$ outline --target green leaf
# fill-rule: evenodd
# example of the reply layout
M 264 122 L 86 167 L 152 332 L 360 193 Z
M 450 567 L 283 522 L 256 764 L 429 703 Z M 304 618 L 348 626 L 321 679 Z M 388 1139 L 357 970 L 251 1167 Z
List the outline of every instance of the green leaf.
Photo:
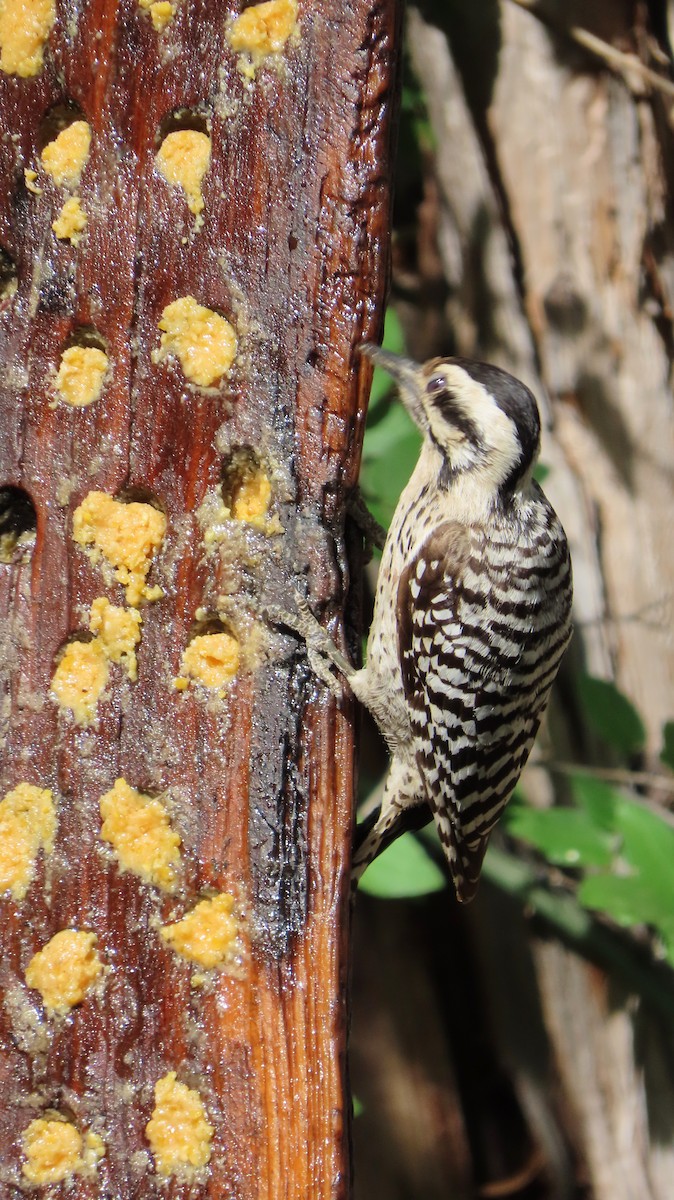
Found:
M 616 828 L 622 838 L 622 857 L 634 871 L 649 879 L 652 887 L 663 894 L 664 914 L 674 912 L 674 828 L 656 813 L 625 798 L 621 800 L 616 811 Z
M 668 960 L 674 964 L 674 828 L 657 814 L 621 796 L 615 806 L 615 829 L 621 840 L 620 859 L 630 874 L 602 874 L 587 878 L 581 883 L 578 894 L 579 901 L 588 908 L 600 909 L 624 926 L 646 924 L 656 929 L 663 941 Z
M 354 1119 L 361 1115 L 363 1112 L 365 1107 L 362 1101 L 358 1097 L 354 1095 L 352 1098 L 352 1112 Z
M 611 832 L 615 832 L 616 809 L 622 798 L 621 794 L 611 785 L 591 775 L 579 771 L 573 773 L 570 778 L 571 791 L 576 804 L 587 812 L 594 825 L 601 829 Z
M 622 694 L 612 682 L 581 674 L 578 680 L 579 694 L 582 708 L 588 722 L 597 734 L 610 744 L 620 749 L 627 755 L 639 750 L 643 747 L 645 740 L 645 729 L 639 714 L 627 697 Z
M 407 440 L 412 432 L 415 436 L 417 450 L 420 443 L 420 435 L 403 405 L 396 401 L 388 405 L 377 421 L 368 426 L 363 453 L 363 469 L 370 469 L 383 457 L 389 458 L 395 454 L 399 445 Z M 400 475 L 399 469 L 394 461 L 393 472 Z M 387 460 L 388 472 L 392 470 L 392 463 Z
M 605 912 L 620 925 L 628 927 L 643 924 L 651 925 L 657 928 L 662 912 L 660 899 L 653 891 L 648 880 L 635 875 L 625 876 L 602 874 L 586 878 L 580 885 L 578 891 L 578 899 L 584 907 Z
M 415 897 L 443 890 L 446 886 L 446 876 L 412 833 L 406 833 L 395 842 L 367 868 L 360 883 L 360 890 L 370 895 L 388 899 Z
M 660 755 L 661 761 L 670 768 L 674 769 L 674 721 L 667 721 L 663 727 L 663 748 Z
M 426 151 L 432 151 L 436 144 L 436 136 L 427 112 L 426 101 L 417 79 L 408 72 L 407 77 L 407 82 L 403 84 L 401 99 L 401 122 L 407 120 L 412 134 L 419 148 Z
M 595 825 L 589 813 L 580 809 L 558 808 L 539 810 L 518 805 L 506 810 L 505 821 L 509 834 L 523 840 L 536 847 L 553 864 L 569 867 L 599 867 L 611 865 L 613 854 L 614 838 L 608 833 Z
M 403 406 L 395 401 L 375 424 L 368 428 L 365 437 L 360 483 L 364 498 L 375 518 L 384 528 L 388 526 L 400 496 L 417 462 L 421 441 L 420 435 Z
M 380 368 L 375 368 L 373 379 L 363 451 L 360 484 L 363 496 L 375 519 L 384 527 L 388 527 L 401 493 L 407 482 L 417 461 L 421 444 L 421 435 L 402 405 L 394 395 L 395 385 L 390 376 Z M 385 319 L 383 347 L 390 352 L 400 354 L 405 352 L 403 331 L 394 309 L 388 308 Z

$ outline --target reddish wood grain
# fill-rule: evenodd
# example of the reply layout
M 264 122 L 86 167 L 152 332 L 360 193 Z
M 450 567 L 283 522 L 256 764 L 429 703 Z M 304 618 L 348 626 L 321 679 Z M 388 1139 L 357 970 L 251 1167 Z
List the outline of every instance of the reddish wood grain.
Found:
M 95 1180 L 74 1179 L 69 1197 L 341 1198 L 348 1191 L 346 1088 L 347 869 L 354 781 L 353 713 L 318 689 L 295 642 L 268 630 L 260 614 L 268 602 L 288 603 L 293 583 L 307 587 L 317 608 L 339 615 L 350 583 L 344 536 L 345 499 L 357 476 L 368 377 L 353 348 L 378 334 L 386 282 L 392 92 L 399 23 L 397 0 L 300 0 L 300 40 L 285 52 L 285 69 L 263 68 L 247 92 L 225 40 L 225 18 L 239 9 L 210 0 L 184 0 L 162 38 L 131 0 L 59 4 L 43 72 L 35 79 L 0 78 L 0 243 L 17 266 L 18 291 L 0 314 L 0 485 L 25 488 L 37 508 L 37 542 L 30 562 L 0 565 L 1 795 L 21 780 L 52 788 L 60 806 L 57 842 L 22 903 L 0 896 L 0 1147 L 2 1195 L 21 1195 L 21 1133 L 33 1117 L 50 1107 L 103 1134 L 108 1148 Z M 72 512 L 91 489 L 138 489 L 164 508 L 169 530 L 150 577 L 164 588 L 164 598 L 145 607 L 136 685 L 115 668 L 95 726 L 78 729 L 48 695 L 55 659 L 66 639 L 85 627 L 88 607 L 97 594 L 122 604 L 123 589 L 109 585 L 72 540 Z M 177 897 L 164 898 L 100 854 L 98 800 L 121 774 L 136 788 L 168 794 L 183 841 L 186 885 Z M 226 974 L 202 990 L 190 986 L 191 969 L 159 940 L 156 923 L 183 912 L 210 888 L 235 891 L 246 911 L 246 954 L 240 979 Z M 198 1184 L 159 1184 L 144 1135 L 157 1078 L 172 1070 L 202 1093 L 215 1133 L 210 1168 Z M 230 317 L 240 338 L 232 377 L 215 392 L 188 387 L 177 362 L 152 363 L 161 311 L 172 299 L 187 294 Z M 206 558 L 196 510 L 218 484 L 229 447 L 254 446 L 272 471 L 283 536 L 244 531 Z M 56 240 L 50 229 L 64 195 L 44 179 L 41 197 L 26 191 L 23 168 L 37 167 L 46 113 L 65 100 L 79 106 L 94 136 L 79 190 L 89 223 L 78 248 Z M 109 974 L 67 1019 L 48 1019 L 23 975 L 31 954 L 67 925 L 94 930 Z M 223 702 L 208 703 L 193 690 L 179 695 L 172 685 L 198 609 L 227 612 L 253 650 Z M 214 157 L 204 183 L 205 221 L 198 233 L 185 203 L 153 167 L 160 127 L 174 109 L 197 108 L 210 122 Z M 80 411 L 53 402 L 53 376 L 69 336 L 91 324 L 106 342 L 113 369 L 101 400 Z

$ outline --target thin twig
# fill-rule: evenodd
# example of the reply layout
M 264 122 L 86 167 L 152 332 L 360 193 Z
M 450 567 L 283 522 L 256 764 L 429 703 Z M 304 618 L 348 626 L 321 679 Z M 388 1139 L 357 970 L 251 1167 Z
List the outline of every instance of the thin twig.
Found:
M 665 776 L 643 771 L 635 771 L 623 768 L 608 768 L 591 766 L 583 763 L 565 762 L 557 760 L 540 759 L 531 765 L 544 767 L 552 772 L 565 775 L 584 774 L 607 782 L 611 782 L 627 787 L 646 786 L 674 794 L 674 780 Z
M 638 74 L 642 80 L 656 90 L 674 99 L 674 83 L 660 75 L 647 66 L 634 54 L 621 51 L 590 31 L 578 26 L 563 26 L 550 14 L 544 11 L 535 0 L 513 0 L 511 1 L 567 35 L 578 44 L 607 64 L 610 69 L 621 75 L 628 87 L 632 90 L 629 78 L 630 74 Z

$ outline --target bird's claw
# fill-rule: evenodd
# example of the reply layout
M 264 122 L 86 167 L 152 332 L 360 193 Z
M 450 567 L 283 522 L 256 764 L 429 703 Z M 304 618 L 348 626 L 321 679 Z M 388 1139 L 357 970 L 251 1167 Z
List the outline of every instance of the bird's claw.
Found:
M 300 624 L 300 620 L 297 613 L 293 614 L 279 606 L 275 605 L 267 605 L 264 610 L 264 614 L 270 623 L 274 625 L 283 626 L 304 637 Z
M 295 591 L 296 613 L 290 613 L 276 606 L 268 606 L 266 611 L 268 617 L 273 623 L 286 626 L 298 635 L 305 642 L 309 663 L 314 673 L 329 689 L 338 700 L 344 699 L 344 687 L 331 668 L 336 667 L 344 674 L 350 671 L 351 667 L 341 654 L 328 634 L 319 623 L 312 612 L 305 597 Z

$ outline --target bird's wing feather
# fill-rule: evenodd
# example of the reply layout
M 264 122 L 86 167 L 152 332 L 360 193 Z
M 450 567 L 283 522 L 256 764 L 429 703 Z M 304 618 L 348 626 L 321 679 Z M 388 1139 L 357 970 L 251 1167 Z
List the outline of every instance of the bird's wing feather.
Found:
M 404 686 L 415 738 L 417 762 L 460 899 L 470 899 L 476 888 L 488 837 L 519 776 L 535 736 L 543 704 L 532 704 L 526 668 L 520 667 L 526 644 L 526 629 L 512 629 L 499 612 L 499 574 L 504 575 L 503 563 L 491 577 L 478 532 L 449 521 L 435 530 L 401 575 L 398 591 L 399 652 Z

